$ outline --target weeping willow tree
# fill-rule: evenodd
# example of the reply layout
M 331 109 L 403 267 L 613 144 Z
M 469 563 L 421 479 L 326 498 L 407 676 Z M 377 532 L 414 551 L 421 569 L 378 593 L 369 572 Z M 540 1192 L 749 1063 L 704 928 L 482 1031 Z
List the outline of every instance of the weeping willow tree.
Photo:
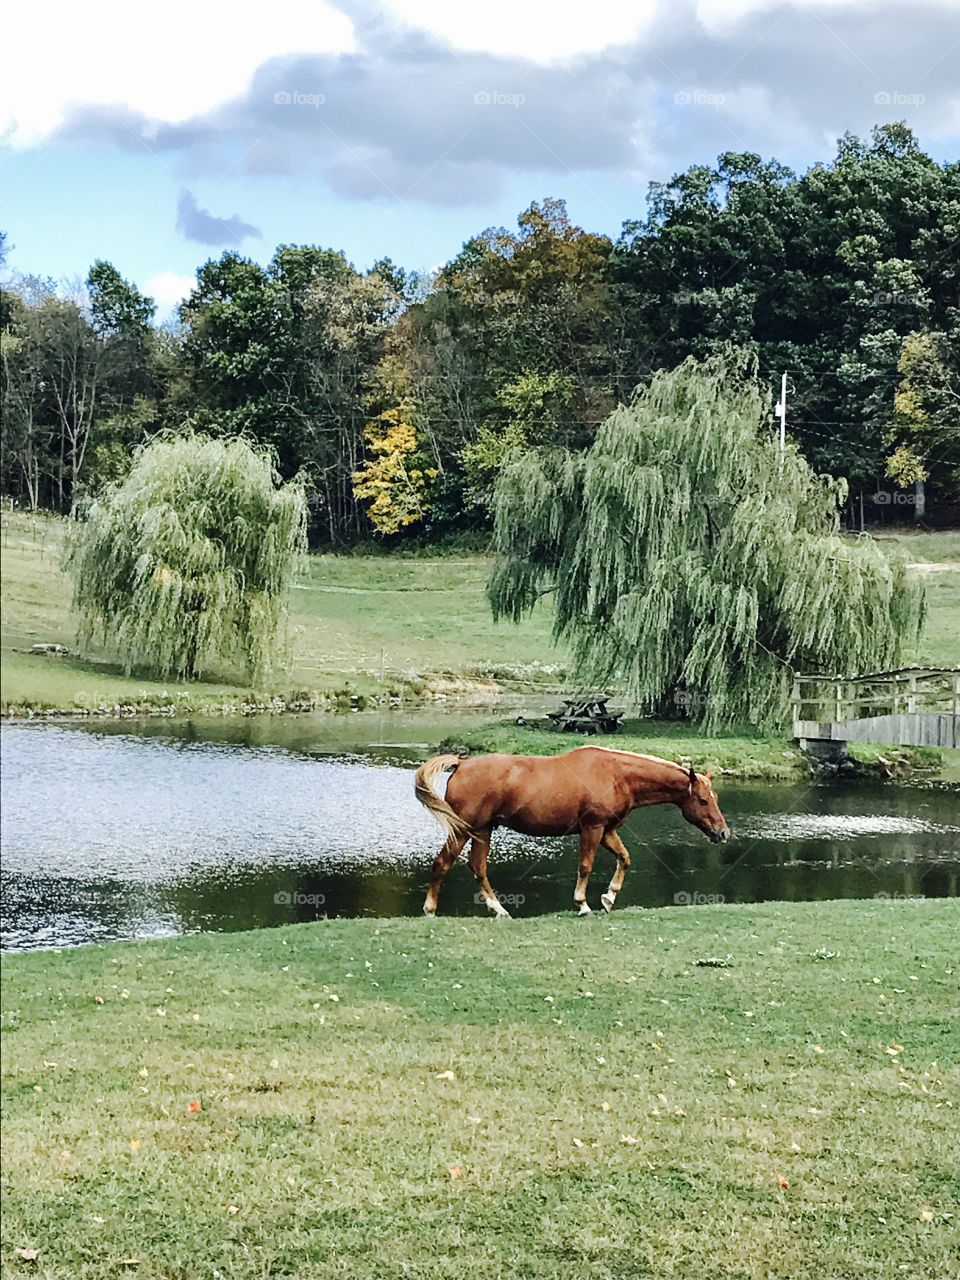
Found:
M 790 441 L 782 454 L 769 428 L 770 406 L 749 356 L 692 360 L 657 375 L 632 403 L 611 413 L 586 454 L 546 449 L 515 455 L 501 473 L 495 497 L 495 546 L 500 556 L 488 589 L 494 615 L 518 620 L 546 590 L 556 590 L 555 635 L 572 643 L 576 665 L 584 683 L 621 683 L 628 697 L 654 709 L 674 698 L 707 733 L 744 722 L 767 728 L 783 724 L 794 671 L 840 674 L 866 673 L 896 664 L 902 642 L 922 625 L 923 595 L 907 580 L 905 563 L 866 540 L 854 542 L 840 535 L 838 513 L 845 498 L 845 482 L 815 475 Z
M 139 452 L 126 479 L 107 488 L 84 512 L 67 544 L 66 565 L 74 584 L 74 603 L 80 617 L 80 642 L 85 645 L 98 635 L 117 648 L 128 672 L 134 665 L 167 676 L 195 679 L 215 665 L 244 671 L 251 680 L 259 679 L 285 658 L 288 593 L 296 561 L 305 544 L 306 507 L 303 486 L 296 482 L 280 485 L 269 455 L 241 438 L 217 439 L 191 434 L 158 437 Z

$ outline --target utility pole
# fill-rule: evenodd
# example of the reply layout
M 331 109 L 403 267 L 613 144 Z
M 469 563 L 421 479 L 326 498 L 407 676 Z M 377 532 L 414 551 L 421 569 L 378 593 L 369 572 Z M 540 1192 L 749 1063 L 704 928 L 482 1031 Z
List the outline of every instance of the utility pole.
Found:
M 785 451 L 786 425 L 787 385 L 787 373 L 783 372 L 781 379 L 781 392 L 780 399 L 776 405 L 775 410 L 775 416 L 779 418 L 780 426 L 780 432 L 779 436 L 781 459 Z

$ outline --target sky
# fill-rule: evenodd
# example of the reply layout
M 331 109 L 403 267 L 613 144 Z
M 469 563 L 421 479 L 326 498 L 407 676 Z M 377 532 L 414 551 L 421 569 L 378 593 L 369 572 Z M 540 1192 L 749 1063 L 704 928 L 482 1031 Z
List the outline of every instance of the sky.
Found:
M 267 263 L 279 243 L 310 243 L 342 250 L 361 270 L 385 255 L 409 269 L 430 270 L 450 259 L 468 237 L 490 226 L 511 226 L 533 199 L 564 197 L 574 222 L 615 237 L 624 221 L 644 215 L 646 186 L 726 151 L 754 151 L 801 171 L 834 155 L 838 136 L 903 118 L 937 161 L 960 157 L 960 0 L 591 0 L 587 5 L 564 0 L 394 0 L 273 0 L 269 7 L 173 0 L 149 8 L 113 0 L 20 5 L 7 15 L 0 95 L 0 224 L 11 244 L 7 271 L 71 280 L 84 277 L 94 259 L 105 258 L 156 300 L 161 318 L 189 291 L 198 265 L 230 248 Z

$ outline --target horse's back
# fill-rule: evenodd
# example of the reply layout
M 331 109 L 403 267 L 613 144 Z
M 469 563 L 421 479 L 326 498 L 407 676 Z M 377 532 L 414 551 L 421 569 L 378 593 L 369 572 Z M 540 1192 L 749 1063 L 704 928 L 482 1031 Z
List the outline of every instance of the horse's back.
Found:
M 532 756 L 497 753 L 469 758 L 460 764 L 449 781 L 446 799 L 470 825 L 503 825 L 532 834 L 554 834 L 575 830 L 585 822 L 606 822 L 618 819 L 622 801 L 612 761 L 604 761 L 589 747 L 554 756 Z

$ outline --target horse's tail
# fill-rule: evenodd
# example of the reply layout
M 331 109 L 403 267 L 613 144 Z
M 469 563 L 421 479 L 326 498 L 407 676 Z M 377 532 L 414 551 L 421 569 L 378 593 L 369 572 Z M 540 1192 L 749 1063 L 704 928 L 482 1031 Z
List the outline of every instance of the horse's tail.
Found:
M 415 793 L 417 798 L 437 820 L 452 839 L 465 839 L 473 834 L 468 825 L 435 789 L 434 782 L 438 775 L 455 770 L 461 762 L 460 757 L 450 754 L 434 756 L 425 762 L 417 771 L 415 778 Z

